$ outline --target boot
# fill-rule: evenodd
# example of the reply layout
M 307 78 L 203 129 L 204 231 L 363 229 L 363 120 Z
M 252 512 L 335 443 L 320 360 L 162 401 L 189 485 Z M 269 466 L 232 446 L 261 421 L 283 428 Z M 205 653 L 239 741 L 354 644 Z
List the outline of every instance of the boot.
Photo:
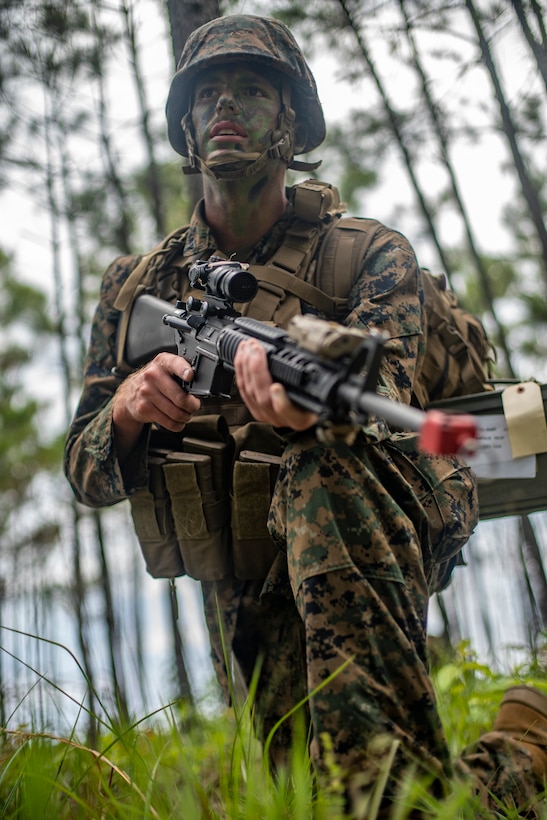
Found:
M 543 784 L 547 778 L 547 697 L 537 689 L 524 685 L 510 687 L 505 693 L 494 726 L 494 731 L 500 731 L 508 734 L 530 753 L 533 761 L 533 771 L 539 782 Z

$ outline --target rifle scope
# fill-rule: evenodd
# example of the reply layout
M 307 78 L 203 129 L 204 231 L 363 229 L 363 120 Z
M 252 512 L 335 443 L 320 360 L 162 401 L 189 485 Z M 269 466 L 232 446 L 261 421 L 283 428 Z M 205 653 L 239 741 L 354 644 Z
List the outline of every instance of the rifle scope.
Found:
M 258 283 L 255 277 L 248 269 L 248 264 L 226 260 L 222 260 L 217 257 L 212 257 L 207 261 L 197 261 L 190 268 L 188 274 L 191 285 L 205 291 L 208 295 L 227 300 L 232 303 L 236 302 L 243 303 L 251 301 L 258 291 Z

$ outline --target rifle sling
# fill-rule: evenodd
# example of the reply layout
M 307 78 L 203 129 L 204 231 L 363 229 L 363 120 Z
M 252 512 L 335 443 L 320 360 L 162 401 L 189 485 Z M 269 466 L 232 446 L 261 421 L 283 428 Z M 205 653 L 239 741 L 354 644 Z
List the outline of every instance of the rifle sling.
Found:
M 336 301 L 318 288 L 303 280 L 298 278 L 295 274 L 271 265 L 266 266 L 250 265 L 250 270 L 259 282 L 279 288 L 283 292 L 289 292 L 326 314 L 330 315 L 335 311 Z M 279 298 L 284 294 L 280 293 Z

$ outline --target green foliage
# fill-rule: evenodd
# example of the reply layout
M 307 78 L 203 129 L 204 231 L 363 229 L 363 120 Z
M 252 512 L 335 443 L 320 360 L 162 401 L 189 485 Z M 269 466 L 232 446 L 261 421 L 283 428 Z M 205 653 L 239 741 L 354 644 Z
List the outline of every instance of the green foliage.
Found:
M 105 183 L 104 176 L 90 172 L 82 174 L 82 188 L 71 192 L 69 207 L 72 219 L 85 226 L 86 234 L 92 250 L 90 255 L 91 259 L 99 255 L 110 259 L 123 250 L 127 232 L 131 237 L 137 228 L 137 214 L 133 203 L 125 200 L 123 212 L 112 200 L 111 193 Z M 96 282 L 94 296 L 96 299 Z M 105 269 L 103 264 L 101 270 Z
M 239 707 L 208 716 L 173 705 L 128 727 L 106 728 L 93 748 L 72 736 L 66 738 L 22 730 L 4 731 L 0 739 L 0 814 L 31 820 L 42 818 L 160 818 L 182 817 L 186 820 L 209 818 L 281 820 L 337 820 L 343 816 L 342 771 L 327 753 L 325 771 L 317 779 L 307 754 L 308 739 L 303 731 L 297 734 L 287 765 L 272 773 L 254 733 L 250 700 Z M 463 644 L 452 657 L 434 672 L 442 718 L 454 756 L 491 726 L 504 689 L 513 684 L 525 682 L 547 691 L 547 676 L 536 664 L 503 677 L 477 661 L 467 644 Z M 439 820 L 474 820 L 481 815 L 470 782 L 454 781 L 446 797 L 437 800 L 431 793 L 427 781 L 412 767 L 400 786 L 399 797 L 392 810 L 391 820 L 407 820 L 417 808 L 421 817 Z M 389 769 L 389 756 L 383 778 L 379 778 L 371 795 L 365 793 L 356 803 L 355 818 L 377 819 L 379 800 Z M 499 816 L 516 819 L 520 816 L 514 809 L 501 807 Z
M 192 207 L 185 189 L 185 182 L 178 162 L 165 162 L 158 165 L 158 169 L 166 217 L 166 231 L 170 232 L 187 223 L 191 215 Z M 154 204 L 151 198 L 148 180 L 148 169 L 142 169 L 135 174 L 133 182 L 135 191 L 141 204 L 143 204 L 149 216 L 154 216 Z
M 542 294 L 538 293 L 532 294 L 523 294 L 522 298 L 529 310 L 529 320 L 535 324 L 541 324 L 543 325 L 547 323 L 547 302 Z
M 336 167 L 337 186 L 340 192 L 342 201 L 346 203 L 348 212 L 359 212 L 359 196 L 362 191 L 373 187 L 377 182 L 377 173 L 369 166 L 370 154 L 356 146 L 356 141 L 353 135 L 349 136 L 343 128 L 336 126 L 331 128 L 326 143 L 325 152 L 328 162 Z M 367 132 L 363 129 L 359 129 L 360 141 L 367 137 Z M 367 154 L 367 165 L 363 164 L 362 157 Z
M 178 728 L 172 715 L 165 713 L 171 726 L 153 725 L 143 730 L 134 728 L 117 735 L 105 734 L 98 749 L 92 749 L 74 740 L 21 731 L 5 734 L 0 755 L 0 810 L 2 815 L 26 818 L 74 818 L 181 817 L 198 820 L 203 817 L 264 818 L 308 818 L 312 804 L 319 802 L 313 793 L 314 782 L 306 755 L 294 755 L 290 774 L 284 770 L 275 781 L 264 763 L 250 724 L 249 714 L 236 717 L 232 711 L 211 718 L 186 718 Z
M 12 259 L 0 247 L 0 271 L 2 278 L 2 288 L 0 292 L 0 327 L 4 328 L 13 323 L 27 323 L 35 333 L 52 332 L 53 327 L 48 317 L 46 308 L 47 304 L 46 296 L 43 292 L 32 286 L 19 280 L 12 272 Z
M 547 694 L 547 681 L 545 672 L 534 658 L 526 667 L 515 670 L 513 674 L 509 675 L 496 672 L 485 664 L 478 661 L 468 642 L 463 642 L 456 650 L 453 659 L 439 667 L 434 674 L 435 687 L 439 696 L 439 707 L 442 721 L 448 736 L 452 753 L 455 757 L 466 747 L 476 742 L 480 735 L 491 728 L 505 690 L 511 686 L 524 683 L 539 688 Z
M 5 527 L 10 513 L 24 504 L 35 476 L 42 470 L 47 470 L 59 464 L 62 450 L 62 440 L 60 436 L 47 438 L 41 420 L 47 405 L 36 398 L 36 392 L 28 378 L 35 354 L 54 329 L 47 315 L 45 293 L 16 279 L 12 272 L 11 258 L 0 250 L 0 272 L 2 276 L 0 292 L 0 324 L 5 341 L 0 354 L 0 367 L 3 375 L 0 386 L 0 534 Z M 51 531 L 50 525 L 43 522 L 45 530 Z
M 460 251 L 454 250 L 450 254 L 450 258 L 453 268 L 457 273 L 455 277 L 457 281 L 458 300 L 464 307 L 478 315 L 483 315 L 490 308 L 480 281 L 474 276 L 474 272 L 470 266 L 468 256 Z M 509 258 L 497 257 L 482 255 L 481 259 L 488 278 L 488 284 L 491 292 L 496 300 L 513 297 L 519 285 L 518 272 L 515 265 Z

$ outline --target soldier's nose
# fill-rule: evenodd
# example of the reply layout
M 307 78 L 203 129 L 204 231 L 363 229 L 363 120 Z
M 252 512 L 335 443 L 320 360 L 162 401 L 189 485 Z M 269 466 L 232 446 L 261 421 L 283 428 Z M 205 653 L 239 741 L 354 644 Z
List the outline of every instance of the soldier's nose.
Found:
M 226 109 L 231 110 L 236 110 L 238 107 L 237 103 L 233 95 L 229 92 L 223 92 L 220 96 L 217 103 L 217 109 L 220 110 Z

